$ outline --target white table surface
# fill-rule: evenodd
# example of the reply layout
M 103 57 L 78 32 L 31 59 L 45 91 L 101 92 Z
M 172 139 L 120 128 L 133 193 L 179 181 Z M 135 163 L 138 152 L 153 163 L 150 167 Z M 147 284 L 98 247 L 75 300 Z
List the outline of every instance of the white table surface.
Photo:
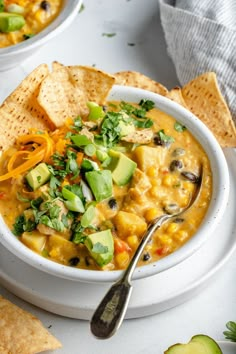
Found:
M 162 83 L 169 88 L 176 86 L 178 82 L 172 62 L 167 55 L 164 37 L 160 22 L 158 0 L 84 0 L 84 9 L 69 28 L 62 34 L 46 45 L 37 53 L 17 68 L 4 73 L 0 73 L 0 100 L 6 97 L 27 74 L 38 65 L 44 62 L 49 64 L 55 60 L 67 65 L 74 64 L 92 65 L 111 73 L 123 70 L 132 70 L 139 71 Z M 169 310 L 152 316 L 125 321 L 117 334 L 109 340 L 99 341 L 90 334 L 88 322 L 57 316 L 24 302 L 0 286 L 0 293 L 16 304 L 36 315 L 63 344 L 63 348 L 56 352 L 62 354 L 93 354 L 97 353 L 110 354 L 160 354 L 172 344 L 178 342 L 186 342 L 194 335 L 200 333 L 208 334 L 217 340 L 224 340 L 223 332 L 227 321 L 236 319 L 236 284 L 235 280 L 236 266 L 236 254 L 234 253 L 218 274 L 212 279 L 204 290 L 187 302 Z M 103 36 L 103 33 L 117 33 L 112 37 Z M 134 42 L 134 46 L 127 45 Z

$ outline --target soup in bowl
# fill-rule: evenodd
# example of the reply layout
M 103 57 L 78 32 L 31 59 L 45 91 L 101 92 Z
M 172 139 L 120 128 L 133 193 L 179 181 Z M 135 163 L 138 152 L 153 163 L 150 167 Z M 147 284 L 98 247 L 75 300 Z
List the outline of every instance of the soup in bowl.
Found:
M 57 276 L 74 280 L 98 282 L 114 281 L 127 266 L 150 222 L 164 213 L 172 214 L 187 206 L 199 182 L 201 166 L 203 167 L 202 186 L 199 198 L 191 209 L 179 217 L 174 218 L 155 232 L 139 260 L 139 265 L 134 274 L 134 279 L 150 276 L 174 266 L 198 250 L 213 232 L 222 217 L 226 206 L 229 188 L 229 180 L 227 164 L 222 151 L 212 134 L 202 122 L 184 108 L 166 98 L 144 90 L 129 87 L 113 86 L 105 106 L 100 106 L 94 102 L 88 102 L 89 112 L 88 116 L 67 119 L 63 126 L 51 132 L 32 129 L 29 134 L 17 137 L 16 144 L 3 153 L 1 160 L 1 173 L 0 182 L 1 242 L 17 256 L 33 266 Z

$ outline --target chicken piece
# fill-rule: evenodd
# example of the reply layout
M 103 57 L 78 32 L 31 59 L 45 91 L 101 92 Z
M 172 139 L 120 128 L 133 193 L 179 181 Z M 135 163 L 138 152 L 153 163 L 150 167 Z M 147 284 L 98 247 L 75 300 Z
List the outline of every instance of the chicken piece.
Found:
M 85 127 L 81 129 L 80 134 L 80 135 L 84 135 L 85 136 L 93 142 L 94 140 L 94 134 L 91 132 Z
M 143 172 L 140 169 L 136 168 L 134 173 L 133 176 L 131 184 L 131 188 L 134 188 L 136 191 L 138 195 L 142 195 L 148 191 L 152 186 L 151 182 L 149 180 L 148 176 Z
M 46 225 L 42 224 L 38 224 L 37 226 L 37 230 L 42 234 L 47 235 L 52 235 L 56 233 L 57 232 L 58 234 L 58 231 Z M 68 210 L 65 206 L 63 202 L 59 200 L 56 200 L 56 201 L 52 203 L 52 207 L 55 205 L 59 206 L 60 210 L 58 217 L 58 218 L 61 222 L 62 220 L 63 215 L 67 215 L 68 211 Z M 67 228 L 63 228 L 65 229 L 61 232 L 66 234 L 68 233 L 68 229 Z M 71 220 L 70 223 L 72 222 Z M 70 227 L 70 224 L 69 225 Z

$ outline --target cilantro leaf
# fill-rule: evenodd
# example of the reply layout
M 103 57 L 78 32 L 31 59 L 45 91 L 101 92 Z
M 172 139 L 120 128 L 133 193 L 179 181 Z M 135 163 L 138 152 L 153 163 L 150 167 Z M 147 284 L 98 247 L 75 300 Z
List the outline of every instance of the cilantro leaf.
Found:
M 19 236 L 24 232 L 24 226 L 23 228 L 25 220 L 25 219 L 24 215 L 20 215 L 15 219 L 15 223 L 13 225 L 13 229 L 12 231 L 14 235 Z
M 178 132 L 182 132 L 186 130 L 187 128 L 185 126 L 178 122 L 175 122 L 174 127 L 174 129 Z
M 154 108 L 155 104 L 153 101 L 145 99 L 142 99 L 139 103 L 140 106 L 147 111 L 148 111 Z

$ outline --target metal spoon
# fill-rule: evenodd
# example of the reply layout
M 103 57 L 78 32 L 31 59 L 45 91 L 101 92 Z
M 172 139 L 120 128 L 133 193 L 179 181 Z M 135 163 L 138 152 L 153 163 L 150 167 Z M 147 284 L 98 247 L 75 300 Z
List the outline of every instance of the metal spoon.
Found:
M 185 208 L 181 209 L 178 213 L 172 214 L 164 214 L 151 222 L 129 264 L 122 276 L 108 291 L 98 306 L 94 313 L 90 322 L 90 328 L 93 335 L 100 339 L 106 339 L 112 336 L 119 328 L 124 318 L 132 291 L 131 279 L 138 261 L 148 241 L 156 230 L 162 226 L 165 222 L 182 214 L 186 211 L 189 210 L 197 199 L 200 193 L 202 182 L 202 167 L 201 169 L 195 191 L 192 195 L 188 204 Z

